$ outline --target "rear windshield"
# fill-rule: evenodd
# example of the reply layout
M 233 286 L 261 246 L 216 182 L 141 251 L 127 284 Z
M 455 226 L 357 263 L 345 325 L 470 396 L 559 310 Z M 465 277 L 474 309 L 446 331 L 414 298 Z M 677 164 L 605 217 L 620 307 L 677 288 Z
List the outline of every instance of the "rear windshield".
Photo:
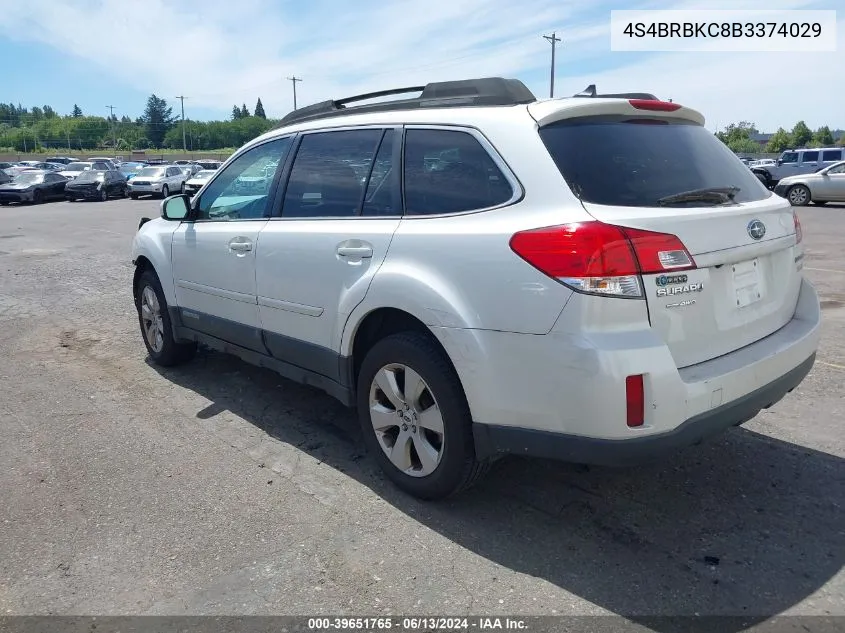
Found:
M 700 189 L 732 187 L 739 188 L 734 198 L 737 203 L 766 199 L 770 194 L 747 167 L 720 141 L 703 127 L 694 123 L 679 120 L 637 119 L 614 117 L 587 117 L 557 123 L 541 128 L 539 134 L 572 191 L 585 202 L 606 205 L 634 207 L 655 207 L 664 197 Z M 696 207 L 709 203 L 695 202 Z

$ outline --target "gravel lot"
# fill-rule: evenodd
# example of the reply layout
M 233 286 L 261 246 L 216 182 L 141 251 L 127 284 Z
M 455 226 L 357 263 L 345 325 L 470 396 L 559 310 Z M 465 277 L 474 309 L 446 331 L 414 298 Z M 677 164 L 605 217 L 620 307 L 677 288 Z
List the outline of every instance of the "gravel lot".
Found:
M 845 400 L 845 206 L 810 207 L 800 211 L 808 250 L 805 270 L 822 294 L 825 322 L 818 363 L 801 388 L 744 427 L 646 468 L 613 470 L 513 459 L 502 461 L 477 489 L 449 503 L 424 504 L 396 492 L 365 455 L 353 415 L 326 395 L 210 351 L 178 370 L 160 370 L 147 363 L 131 299 L 130 242 L 140 216 L 158 214 L 157 200 L 0 207 L 0 614 L 583 614 L 845 614 Z

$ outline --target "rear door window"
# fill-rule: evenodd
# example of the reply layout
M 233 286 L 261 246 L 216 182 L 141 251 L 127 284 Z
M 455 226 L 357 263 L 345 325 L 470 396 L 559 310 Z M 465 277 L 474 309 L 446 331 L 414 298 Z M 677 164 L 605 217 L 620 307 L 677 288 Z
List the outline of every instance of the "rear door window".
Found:
M 802 162 L 807 163 L 811 162 L 814 163 L 818 161 L 819 153 L 818 151 L 808 151 L 803 153 Z
M 702 126 L 683 120 L 602 116 L 580 118 L 560 122 L 541 128 L 539 134 L 561 173 L 575 195 L 585 202 L 606 205 L 633 207 L 656 207 L 664 197 L 697 190 L 730 187 L 738 188 L 734 200 L 739 203 L 764 199 L 770 195 L 748 168 L 744 166 L 726 146 Z
M 405 215 L 429 215 L 453 213 L 484 209 L 502 205 L 513 197 L 513 189 L 488 152 L 472 134 L 464 131 L 432 129 L 408 129 L 405 134 L 404 175 Z

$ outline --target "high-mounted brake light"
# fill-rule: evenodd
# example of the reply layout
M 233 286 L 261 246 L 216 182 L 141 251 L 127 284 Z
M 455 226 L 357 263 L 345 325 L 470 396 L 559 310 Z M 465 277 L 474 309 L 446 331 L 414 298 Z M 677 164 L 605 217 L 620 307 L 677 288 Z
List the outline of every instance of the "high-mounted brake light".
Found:
M 596 221 L 548 227 L 520 232 L 511 237 L 510 246 L 515 253 L 540 271 L 581 292 L 611 296 L 638 298 L 644 297 L 640 275 L 695 269 L 695 262 L 679 238 L 674 235 L 611 225 Z
M 656 100 L 642 99 L 630 99 L 629 102 L 633 107 L 641 110 L 645 110 L 669 112 L 678 110 L 682 107 L 680 104 Z

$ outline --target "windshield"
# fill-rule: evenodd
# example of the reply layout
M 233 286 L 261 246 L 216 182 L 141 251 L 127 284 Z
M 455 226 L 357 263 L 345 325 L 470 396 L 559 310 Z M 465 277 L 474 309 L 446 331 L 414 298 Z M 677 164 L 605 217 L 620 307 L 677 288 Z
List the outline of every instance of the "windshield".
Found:
M 120 171 L 124 173 L 130 173 L 138 171 L 141 165 L 136 163 L 123 163 L 119 168 Z
M 14 182 L 24 184 L 37 184 L 43 182 L 43 174 L 24 172 L 15 177 Z
M 736 190 L 732 197 L 734 202 L 746 202 L 765 199 L 769 194 L 756 177 L 724 144 L 702 126 L 684 120 L 640 119 L 612 116 L 601 116 L 568 120 L 541 128 L 539 134 L 564 178 L 574 193 L 585 202 L 606 205 L 634 207 L 654 207 L 670 196 L 693 191 L 731 188 Z M 701 205 L 703 200 L 687 200 L 691 204 Z
M 90 169 L 90 164 L 78 162 L 68 164 L 63 171 L 82 171 Z
M 214 170 L 203 170 L 196 173 L 193 177 L 194 180 L 207 180 L 217 172 Z
M 136 176 L 151 177 L 158 177 L 164 175 L 164 169 L 160 167 L 147 167 L 138 172 Z
M 105 172 L 101 171 L 86 171 L 81 174 L 76 180 L 76 182 L 90 182 L 103 181 L 105 177 Z

